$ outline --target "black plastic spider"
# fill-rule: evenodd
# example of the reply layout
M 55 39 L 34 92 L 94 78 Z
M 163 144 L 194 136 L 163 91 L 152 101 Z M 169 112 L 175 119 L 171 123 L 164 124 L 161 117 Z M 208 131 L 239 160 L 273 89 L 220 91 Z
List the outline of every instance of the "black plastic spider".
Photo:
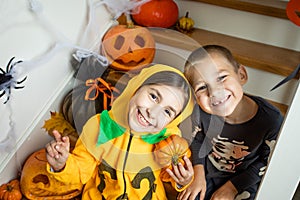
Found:
M 0 93 L 0 98 L 6 94 L 7 92 L 7 98 L 5 102 L 3 103 L 5 104 L 7 103 L 10 97 L 12 87 L 16 89 L 21 89 L 25 87 L 23 86 L 17 86 L 17 85 L 22 83 L 26 80 L 27 76 L 20 81 L 17 81 L 15 76 L 14 78 L 14 74 L 15 72 L 14 69 L 15 65 L 22 62 L 23 61 L 12 62 L 15 57 L 12 57 L 8 63 L 6 69 L 6 73 L 4 70 L 0 68 L 0 91 L 2 91 L 1 95 Z

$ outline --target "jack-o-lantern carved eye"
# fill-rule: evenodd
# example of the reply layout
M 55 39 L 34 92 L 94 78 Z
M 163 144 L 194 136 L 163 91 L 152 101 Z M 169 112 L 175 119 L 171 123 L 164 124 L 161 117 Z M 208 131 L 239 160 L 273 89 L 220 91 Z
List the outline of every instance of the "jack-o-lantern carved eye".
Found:
M 152 62 L 155 54 L 155 42 L 151 33 L 148 29 L 138 26 L 134 26 L 133 28 L 129 28 L 125 25 L 117 25 L 108 30 L 108 32 L 104 35 L 102 45 L 102 52 L 107 58 L 110 62 L 112 68 L 119 70 L 127 71 L 133 69 L 139 69 L 143 67 Z
M 145 44 L 144 38 L 138 35 L 137 35 L 134 41 L 136 44 L 142 48 L 146 45 Z
M 124 43 L 125 39 L 123 36 L 119 35 L 118 35 L 115 42 L 114 47 L 115 49 L 120 50 L 122 47 Z

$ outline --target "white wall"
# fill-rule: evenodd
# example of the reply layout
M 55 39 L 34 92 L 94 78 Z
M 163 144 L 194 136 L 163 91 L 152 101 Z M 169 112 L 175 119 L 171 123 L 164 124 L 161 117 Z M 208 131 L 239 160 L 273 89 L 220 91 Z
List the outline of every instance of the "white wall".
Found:
M 3 104 L 7 96 L 3 96 L 0 101 L 0 184 L 4 183 L 18 175 L 25 159 L 34 151 L 44 146 L 50 138 L 42 128 L 45 119 L 49 119 L 50 115 L 50 111 L 58 111 L 60 102 L 65 93 L 71 88 L 70 83 L 73 76 L 73 69 L 70 63 L 71 54 L 76 44 L 82 48 L 94 51 L 96 49 L 97 41 L 101 41 L 102 36 L 108 28 L 112 25 L 111 16 L 104 6 L 95 7 L 92 13 L 94 14 L 93 29 L 87 28 L 87 22 L 89 12 L 88 7 L 88 0 L 54 0 L 32 1 L 40 4 L 39 11 L 37 15 L 30 10 L 28 0 L 3 0 L 0 6 L 0 65 L 2 69 L 6 70 L 6 65 L 10 58 L 16 56 L 16 61 L 23 60 L 23 63 L 16 65 L 14 76 L 20 80 L 27 75 L 27 79 L 22 85 L 26 88 L 17 90 L 12 88 L 10 99 L 7 104 Z M 82 37 L 87 29 L 89 31 L 87 37 Z M 53 51 L 53 47 L 60 47 L 58 48 Z
M 189 16 L 193 18 L 195 22 L 195 27 L 211 31 L 222 33 L 241 38 L 281 47 L 300 51 L 300 28 L 288 20 L 271 17 L 253 13 L 246 12 L 212 5 L 193 1 L 181 0 L 175 0 L 180 9 L 180 16 L 184 16 L 187 10 L 189 12 Z

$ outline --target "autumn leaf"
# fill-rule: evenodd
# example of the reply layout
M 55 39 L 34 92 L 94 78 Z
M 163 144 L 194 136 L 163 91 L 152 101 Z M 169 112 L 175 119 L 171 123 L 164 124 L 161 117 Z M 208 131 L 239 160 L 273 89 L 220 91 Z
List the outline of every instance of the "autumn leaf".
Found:
M 53 130 L 56 130 L 64 136 L 69 136 L 70 139 L 71 147 L 74 146 L 78 138 L 78 135 L 76 131 L 72 125 L 67 121 L 65 119 L 62 114 L 58 112 L 54 112 L 50 111 L 51 117 L 50 119 L 46 120 L 42 128 L 43 128 L 47 131 L 49 135 L 53 137 Z

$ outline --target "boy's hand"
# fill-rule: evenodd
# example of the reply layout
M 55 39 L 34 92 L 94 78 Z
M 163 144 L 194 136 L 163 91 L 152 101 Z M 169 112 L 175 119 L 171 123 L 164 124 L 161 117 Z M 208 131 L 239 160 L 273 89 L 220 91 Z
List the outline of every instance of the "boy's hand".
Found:
M 192 183 L 183 191 L 178 195 L 177 199 L 182 200 L 194 200 L 199 193 L 200 193 L 200 200 L 204 200 L 205 195 L 206 191 L 206 185 L 205 174 L 204 170 L 203 165 L 197 165 L 195 166 L 194 167 L 195 177 Z
M 236 195 L 238 194 L 238 192 L 234 185 L 230 182 L 232 181 L 228 181 L 223 185 L 220 188 L 214 192 L 211 198 L 211 200 L 234 200 Z
M 55 139 L 46 145 L 46 154 L 47 160 L 48 162 L 55 171 L 59 171 L 63 169 L 69 155 L 70 145 L 69 137 L 65 136 L 66 137 L 62 137 L 60 133 L 58 131 L 54 130 L 53 133 L 53 135 Z
M 178 165 L 173 165 L 173 171 L 170 169 L 166 169 L 166 170 L 170 176 L 174 179 L 176 183 L 182 186 L 184 186 L 188 184 L 192 181 L 194 174 L 194 172 L 192 164 L 188 157 L 184 156 L 185 166 L 181 163 L 179 161 Z

